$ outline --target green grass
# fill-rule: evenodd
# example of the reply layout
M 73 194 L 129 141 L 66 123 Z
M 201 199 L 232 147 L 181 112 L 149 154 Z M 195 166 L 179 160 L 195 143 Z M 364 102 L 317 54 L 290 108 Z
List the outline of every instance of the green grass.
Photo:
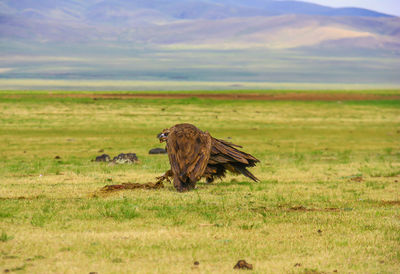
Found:
M 8 235 L 6 232 L 2 231 L 1 235 L 0 236 L 0 242 L 6 242 L 13 239 L 13 237 Z
M 165 99 L 94 100 L 85 98 L 45 98 L 42 93 L 29 92 L 12 99 L 9 92 L 0 94 L 0 239 L 0 269 L 30 273 L 45 272 L 99 272 L 111 273 L 132 272 L 143 273 L 232 272 L 237 261 L 242 258 L 253 264 L 255 273 L 310 273 L 314 272 L 395 273 L 400 267 L 400 101 L 314 102 L 276 101 L 223 101 L 192 98 L 179 100 Z M 131 182 L 147 183 L 169 168 L 167 155 L 148 155 L 149 149 L 161 146 L 155 137 L 162 129 L 181 122 L 190 122 L 218 138 L 229 139 L 260 159 L 261 163 L 251 171 L 262 181 L 254 184 L 242 176 L 231 176 L 210 185 L 200 182 L 195 191 L 178 194 L 170 184 L 160 190 L 139 190 L 123 191 L 105 195 L 97 191 L 105 185 Z M 113 156 L 122 152 L 136 152 L 141 162 L 134 165 L 111 165 L 90 161 L 103 152 Z M 199 260 L 199 266 L 192 265 Z

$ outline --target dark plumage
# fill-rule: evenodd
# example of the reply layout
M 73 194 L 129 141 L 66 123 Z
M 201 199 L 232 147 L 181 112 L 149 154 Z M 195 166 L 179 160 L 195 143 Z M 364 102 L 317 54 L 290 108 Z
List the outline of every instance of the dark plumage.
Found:
M 187 191 L 193 189 L 197 181 L 204 177 L 210 183 L 216 178 L 221 178 L 225 176 L 227 169 L 235 174 L 241 174 L 255 181 L 259 180 L 249 171 L 245 168 L 254 166 L 260 161 L 251 155 L 237 149 L 242 147 L 226 141 L 213 138 L 208 132 L 204 132 L 193 125 L 189 124 L 178 124 L 168 129 L 165 129 L 157 136 L 161 142 L 167 142 L 167 150 L 171 167 L 171 170 L 167 171 L 163 176 L 159 177 L 159 180 L 169 179 L 169 177 L 173 177 L 174 186 L 179 191 Z

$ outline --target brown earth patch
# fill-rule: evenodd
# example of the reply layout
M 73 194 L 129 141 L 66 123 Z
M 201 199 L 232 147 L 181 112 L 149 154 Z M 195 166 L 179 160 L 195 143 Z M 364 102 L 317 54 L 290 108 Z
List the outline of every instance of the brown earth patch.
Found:
M 160 93 L 84 93 L 70 93 L 68 94 L 50 94 L 42 95 L 39 97 L 50 98 L 91 98 L 95 100 L 104 99 L 133 99 L 137 98 L 152 99 L 182 99 L 193 98 L 223 100 L 245 100 L 268 101 L 354 101 L 377 100 L 400 100 L 400 95 L 388 95 L 366 94 L 333 93 L 284 93 L 274 94 L 252 93 L 245 93 L 241 94 L 235 93 Z M 8 98 L 20 98 L 24 95 L 9 95 Z
M 39 199 L 43 196 L 35 196 L 27 197 L 23 196 L 19 196 L 17 197 L 0 197 L 0 200 L 34 200 Z
M 392 201 L 381 201 L 380 204 L 383 205 L 395 205 L 400 206 L 400 200 L 394 200 Z
M 143 184 L 137 183 L 126 183 L 119 185 L 108 185 L 104 186 L 101 190 L 103 192 L 110 192 L 122 190 L 142 189 L 160 189 L 164 187 L 164 185 L 162 182 L 158 182 L 154 183 L 151 182 Z
M 393 178 L 400 177 L 400 173 L 395 173 L 397 174 L 384 175 L 386 176 L 378 175 L 373 175 L 370 177 L 375 178 Z
M 340 209 L 338 208 L 324 208 L 320 209 L 316 208 L 307 208 L 303 206 L 294 206 L 289 208 L 288 211 L 305 211 L 303 212 L 311 211 L 318 211 L 329 212 L 333 212 L 340 211 Z
M 253 265 L 248 263 L 244 260 L 239 260 L 234 267 L 234 269 L 238 269 L 251 270 L 253 269 Z
M 278 209 L 289 212 L 338 212 L 342 210 L 343 209 L 337 208 L 307 208 L 301 205 L 300 206 L 296 206 L 288 207 L 280 205 L 279 207 L 278 205 Z M 258 207 L 250 209 L 253 211 L 258 212 L 274 211 L 273 210 L 275 209 L 264 207 Z
M 351 178 L 352 181 L 358 182 L 362 182 L 363 181 L 363 177 L 359 176 Z
M 324 274 L 327 272 L 323 272 L 313 269 L 305 269 L 304 274 Z
M 193 269 L 198 269 L 200 264 L 199 261 L 195 261 L 192 267 L 190 268 Z

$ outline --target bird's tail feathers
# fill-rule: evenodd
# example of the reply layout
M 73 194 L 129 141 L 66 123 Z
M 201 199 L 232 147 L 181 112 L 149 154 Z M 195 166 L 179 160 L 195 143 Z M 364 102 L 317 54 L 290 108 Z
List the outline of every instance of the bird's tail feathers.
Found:
M 248 170 L 247 171 L 246 167 L 240 164 L 236 164 L 231 166 L 235 167 L 234 168 L 236 172 L 240 173 L 256 182 L 257 182 L 261 181 L 256 177 Z

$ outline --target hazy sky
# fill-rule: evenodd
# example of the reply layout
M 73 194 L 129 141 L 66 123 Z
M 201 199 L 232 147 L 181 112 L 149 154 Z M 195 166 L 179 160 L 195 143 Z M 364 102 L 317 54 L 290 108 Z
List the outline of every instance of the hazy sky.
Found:
M 394 15 L 400 16 L 400 0 L 303 0 L 306 2 L 311 2 L 328 6 L 335 7 L 360 7 L 374 10 Z

